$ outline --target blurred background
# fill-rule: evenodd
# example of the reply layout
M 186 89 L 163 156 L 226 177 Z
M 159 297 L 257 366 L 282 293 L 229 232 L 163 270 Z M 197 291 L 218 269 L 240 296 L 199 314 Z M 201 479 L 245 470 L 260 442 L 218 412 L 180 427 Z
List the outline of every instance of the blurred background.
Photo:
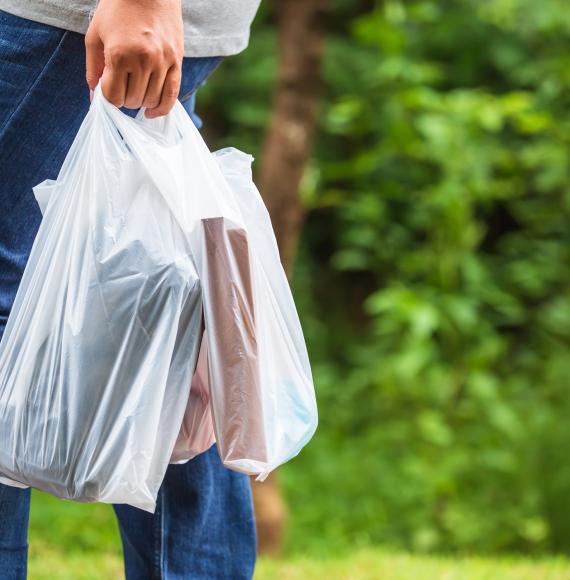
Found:
M 570 578 L 564 555 L 570 553 L 570 393 L 570 22 L 567 2 L 556 0 L 274 0 L 263 3 L 248 51 L 225 62 L 198 95 L 198 111 L 205 121 L 204 136 L 213 149 L 232 145 L 256 155 L 256 178 L 270 211 L 306 333 L 320 405 L 320 428 L 310 445 L 266 484 L 254 485 L 261 551 L 279 560 L 261 562 L 259 578 L 439 578 L 452 567 L 458 578 Z M 32 574 L 37 578 L 112 578 L 120 575 L 119 543 L 111 510 L 104 506 L 78 506 L 35 495 L 32 518 Z

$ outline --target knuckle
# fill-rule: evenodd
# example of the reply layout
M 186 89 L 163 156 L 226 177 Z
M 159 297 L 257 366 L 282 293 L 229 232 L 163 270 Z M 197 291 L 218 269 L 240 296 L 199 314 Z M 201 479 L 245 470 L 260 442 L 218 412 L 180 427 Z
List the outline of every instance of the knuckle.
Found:
M 148 109 L 154 109 L 158 107 L 160 103 L 159 99 L 153 98 L 148 98 L 150 99 L 145 99 L 145 100 L 142 104 L 142 106 L 146 107 Z
M 107 99 L 110 103 L 119 108 L 124 106 L 124 102 L 122 98 L 118 97 L 119 96 L 109 95 L 111 96 L 106 96 Z
M 142 61 L 156 61 L 160 59 L 162 54 L 161 46 L 154 37 L 150 36 L 136 42 L 131 46 L 132 52 L 135 57 Z
M 147 68 L 151 65 L 162 62 L 164 58 L 163 53 L 153 42 L 141 43 L 125 45 L 120 45 L 112 47 L 108 50 L 108 58 L 111 64 L 115 66 L 141 66 Z
M 166 115 L 169 112 L 170 108 L 163 103 L 161 105 L 157 107 L 152 110 L 153 116 L 157 117 Z
M 118 107 L 122 107 L 124 104 L 124 98 L 117 94 L 109 91 L 109 90 L 102 86 L 102 92 L 105 99 L 115 106 Z
M 166 99 L 170 101 L 176 99 L 178 96 L 179 90 L 178 92 L 178 87 L 166 87 L 163 94 Z
M 170 65 L 176 64 L 181 59 L 180 52 L 174 45 L 165 45 L 162 50 L 164 60 Z
M 110 63 L 115 66 L 119 66 L 125 63 L 128 55 L 124 47 L 120 46 L 109 48 L 108 54 L 108 58 Z
M 139 98 L 133 97 L 127 97 L 125 100 L 124 105 L 128 108 L 139 108 L 141 105 L 141 101 Z
M 153 47 L 149 46 L 140 46 L 133 49 L 134 55 L 138 61 L 144 64 L 150 63 L 156 60 L 158 56 L 157 51 Z
M 174 62 L 174 54 L 170 47 L 164 47 L 162 51 L 162 57 L 167 66 L 173 64 Z
M 122 107 L 124 102 L 124 95 L 121 95 L 119 91 L 113 89 L 113 87 L 108 80 L 103 79 L 102 85 L 101 87 L 103 96 L 112 104 L 118 107 Z

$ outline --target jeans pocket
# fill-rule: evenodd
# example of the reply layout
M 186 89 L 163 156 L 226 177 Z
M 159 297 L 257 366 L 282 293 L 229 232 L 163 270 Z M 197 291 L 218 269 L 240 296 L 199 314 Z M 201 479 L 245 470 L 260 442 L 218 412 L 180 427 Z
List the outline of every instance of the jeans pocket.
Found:
M 180 102 L 186 101 L 195 93 L 198 88 L 204 84 L 212 72 L 219 66 L 224 57 L 189 57 L 183 59 L 182 68 L 182 79 L 179 97 Z

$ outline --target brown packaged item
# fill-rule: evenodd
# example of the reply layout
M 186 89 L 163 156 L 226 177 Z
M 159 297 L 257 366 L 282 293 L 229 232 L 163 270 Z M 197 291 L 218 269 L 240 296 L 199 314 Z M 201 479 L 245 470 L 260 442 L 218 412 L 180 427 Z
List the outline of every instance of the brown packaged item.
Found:
M 263 419 L 263 410 L 258 357 L 258 350 L 251 266 L 247 233 L 222 217 L 202 219 L 204 238 L 206 267 L 212 304 L 217 305 L 208 313 L 212 319 L 207 322 L 209 328 L 216 329 L 216 333 L 210 332 L 209 343 L 216 347 L 209 350 L 210 357 L 213 350 L 223 362 L 209 361 L 209 368 L 218 370 L 219 376 L 210 376 L 210 381 L 217 381 L 218 388 L 211 390 L 211 397 L 223 397 L 213 405 L 216 436 L 222 460 L 226 463 L 246 457 L 255 461 L 266 462 L 268 458 Z

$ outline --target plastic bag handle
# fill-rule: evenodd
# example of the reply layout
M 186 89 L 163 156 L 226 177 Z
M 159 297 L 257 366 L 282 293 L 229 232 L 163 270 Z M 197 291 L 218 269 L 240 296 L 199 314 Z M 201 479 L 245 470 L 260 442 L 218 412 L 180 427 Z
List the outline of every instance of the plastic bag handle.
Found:
M 137 159 L 171 208 L 183 231 L 188 233 L 194 229 L 197 219 L 205 217 L 217 217 L 223 215 L 236 223 L 241 223 L 242 219 L 235 197 L 198 130 L 180 102 L 176 102 L 172 110 L 167 115 L 153 119 L 147 119 L 141 110 L 134 120 L 105 99 L 99 84 L 95 90 L 91 107 L 96 118 L 103 122 L 103 128 L 110 138 L 115 140 L 119 147 L 126 149 Z M 185 164 L 185 158 L 197 161 Z M 203 187 L 207 188 L 209 194 L 204 196 Z
M 159 146 L 172 147 L 178 145 L 183 138 L 182 134 L 177 128 L 178 123 L 187 116 L 182 105 L 177 100 L 172 110 L 167 115 L 152 119 L 148 119 L 144 114 L 145 108 L 141 108 L 135 118 L 130 117 L 106 99 L 99 83 L 95 88 L 91 107 L 102 112 L 129 146 L 132 146 L 131 140 L 143 140 Z

